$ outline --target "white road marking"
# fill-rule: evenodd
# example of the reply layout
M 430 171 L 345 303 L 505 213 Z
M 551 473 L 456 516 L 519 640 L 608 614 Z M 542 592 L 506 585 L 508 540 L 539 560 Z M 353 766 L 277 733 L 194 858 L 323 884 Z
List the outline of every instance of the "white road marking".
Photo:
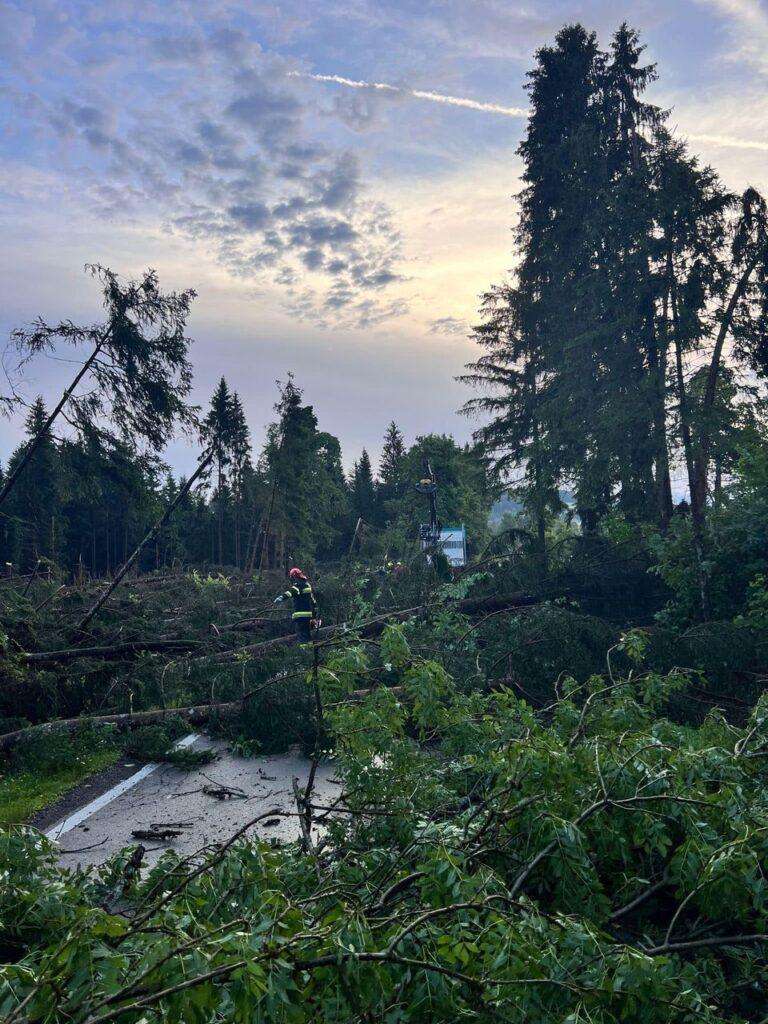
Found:
M 99 810 L 132 788 L 159 768 L 161 764 L 152 762 L 146 765 L 133 775 L 114 786 L 109 790 L 63 820 L 45 833 L 46 837 L 53 841 L 57 841 L 62 836 L 76 827 Z M 190 734 L 175 743 L 172 749 L 179 750 L 190 746 L 199 738 L 199 734 Z

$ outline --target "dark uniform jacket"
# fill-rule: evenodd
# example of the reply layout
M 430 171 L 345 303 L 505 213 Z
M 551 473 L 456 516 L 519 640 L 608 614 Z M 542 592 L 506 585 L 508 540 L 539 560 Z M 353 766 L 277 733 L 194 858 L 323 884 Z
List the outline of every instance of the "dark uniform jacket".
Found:
M 314 596 L 311 585 L 308 580 L 299 580 L 282 595 L 286 598 L 292 598 L 294 611 L 293 609 L 292 620 L 305 618 L 311 619 L 316 617 L 317 609 L 317 603 Z

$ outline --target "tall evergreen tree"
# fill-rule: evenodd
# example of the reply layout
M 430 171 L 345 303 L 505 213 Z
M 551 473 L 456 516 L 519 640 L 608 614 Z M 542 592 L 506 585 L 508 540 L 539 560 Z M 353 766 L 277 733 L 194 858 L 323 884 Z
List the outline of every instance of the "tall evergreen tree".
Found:
M 344 545 L 344 526 L 349 518 L 349 496 L 343 468 L 340 442 L 334 435 L 320 431 L 317 436 L 319 465 L 318 510 L 318 521 L 325 525 L 317 540 L 316 557 L 338 557 L 342 552 Z
M 514 281 L 487 294 L 476 338 L 486 350 L 464 378 L 486 392 L 466 407 L 492 413 L 479 434 L 501 473 L 515 463 L 524 466 L 526 503 L 538 510 L 539 533 L 558 486 L 573 486 L 584 533 L 595 530 L 602 516 L 616 505 L 628 518 L 668 525 L 672 508 L 670 415 L 677 414 L 692 503 L 699 562 L 704 565 L 703 522 L 709 466 L 707 416 L 700 416 L 694 431 L 694 405 L 687 383 L 691 357 L 699 358 L 709 336 L 712 346 L 702 407 L 712 406 L 726 338 L 732 339 L 732 353 L 758 374 L 768 362 L 765 319 L 757 314 L 766 300 L 768 237 L 765 203 L 753 190 L 744 195 L 739 210 L 710 168 L 701 168 L 667 132 L 665 112 L 644 100 L 644 92 L 656 76 L 654 66 L 644 66 L 637 33 L 622 24 L 606 54 L 581 26 L 569 26 L 558 33 L 554 46 L 541 49 L 529 83 L 532 111 L 528 133 L 519 150 L 525 164 L 520 223 L 516 238 L 521 257 Z
M 231 425 L 231 488 L 234 511 L 233 536 L 234 540 L 234 563 L 240 568 L 243 559 L 241 537 L 243 513 L 247 498 L 247 484 L 253 468 L 251 464 L 251 448 L 250 433 L 240 398 L 236 392 L 232 394 Z
M 370 458 L 366 449 L 363 449 L 360 457 L 354 465 L 350 486 L 351 501 L 353 513 L 356 519 L 361 517 L 368 525 L 377 525 L 379 521 L 379 507 Z
M 407 486 L 404 474 L 406 451 L 403 435 L 396 423 L 392 420 L 386 430 L 380 461 L 378 477 L 379 483 L 378 490 L 381 503 L 385 508 L 387 502 L 401 499 Z
M 280 421 L 270 428 L 265 454 L 270 483 L 275 489 L 276 500 L 269 530 L 276 540 L 281 540 L 286 557 L 297 559 L 311 557 L 318 551 L 327 553 L 336 551 L 346 525 L 348 514 L 338 439 L 317 429 L 317 420 L 312 406 L 302 404 L 302 392 L 289 374 L 287 382 L 281 385 L 280 399 L 276 406 Z
M 606 365 L 594 356 L 604 347 L 608 284 L 596 260 L 601 225 L 596 221 L 597 198 L 607 182 L 601 97 L 606 65 L 594 35 L 577 25 L 564 28 L 556 37 L 555 45 L 538 51 L 536 68 L 528 75 L 532 110 L 527 135 L 519 149 L 525 165 L 518 243 L 523 256 L 513 297 L 519 304 L 520 341 L 526 346 L 533 366 L 541 353 L 547 375 L 536 390 L 540 427 L 550 435 L 559 454 L 560 472 L 575 478 L 576 495 L 585 529 L 592 530 L 609 503 L 612 484 L 605 407 Z
M 497 477 L 508 479 L 522 468 L 522 476 L 514 489 L 533 521 L 542 568 L 546 568 L 546 528 L 550 517 L 561 509 L 558 486 L 561 469 L 556 446 L 550 442 L 548 421 L 545 417 L 541 396 L 546 387 L 543 354 L 521 330 L 519 320 L 522 303 L 510 285 L 493 289 L 484 296 L 482 309 L 483 321 L 475 330 L 476 339 L 486 350 L 461 379 L 486 393 L 470 400 L 463 407 L 466 414 L 491 415 L 487 421 L 475 434 L 485 453 L 493 462 Z
M 10 527 L 9 532 L 12 538 L 9 546 L 8 559 L 22 571 L 32 570 L 41 558 L 56 561 L 62 546 L 60 506 L 62 481 L 60 460 L 56 443 L 50 435 L 45 434 L 34 456 L 20 473 L 16 487 L 5 509 Z M 42 397 L 38 397 L 31 406 L 25 422 L 25 431 L 29 439 L 37 437 L 47 419 L 47 412 Z M 9 473 L 13 473 L 25 456 L 26 444 L 15 451 L 8 463 Z
M 233 450 L 236 444 L 243 444 L 237 439 L 245 428 L 244 418 L 238 419 L 237 406 L 224 377 L 222 377 L 212 397 L 210 409 L 202 425 L 202 436 L 214 452 L 217 478 L 215 497 L 217 508 L 217 530 L 218 564 L 224 564 L 224 520 L 229 491 L 227 486 L 226 471 L 233 459 Z

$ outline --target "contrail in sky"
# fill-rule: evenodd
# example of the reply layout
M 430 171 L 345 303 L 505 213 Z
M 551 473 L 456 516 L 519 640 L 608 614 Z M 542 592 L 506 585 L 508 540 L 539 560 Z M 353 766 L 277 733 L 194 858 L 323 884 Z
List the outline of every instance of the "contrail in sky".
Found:
M 341 85 L 349 88 L 377 90 L 409 96 L 437 103 L 460 107 L 515 118 L 527 118 L 529 113 L 525 108 L 509 107 L 493 103 L 482 102 L 463 97 L 458 97 L 429 91 L 405 88 L 386 83 L 355 80 L 336 75 L 326 75 L 291 71 L 288 76 Z
M 530 112 L 524 108 L 507 106 L 439 93 L 433 91 L 412 89 L 381 82 L 373 82 L 352 79 L 338 75 L 291 71 L 289 77 L 308 79 L 319 82 L 340 85 L 348 88 L 376 90 L 458 107 L 515 118 L 527 118 Z M 708 134 L 689 134 L 684 132 L 688 140 L 728 148 L 768 151 L 768 142 Z
M 694 134 L 683 132 L 688 140 L 728 148 L 748 149 L 755 150 L 768 151 L 768 142 L 740 139 L 718 135 L 706 134 Z

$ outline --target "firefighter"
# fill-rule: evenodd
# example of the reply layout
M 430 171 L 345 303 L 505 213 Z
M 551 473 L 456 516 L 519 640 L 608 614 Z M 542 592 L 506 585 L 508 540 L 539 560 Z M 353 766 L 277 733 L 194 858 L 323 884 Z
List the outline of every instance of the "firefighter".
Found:
M 274 603 L 279 604 L 290 598 L 293 600 L 293 609 L 292 618 L 297 636 L 301 642 L 307 643 L 311 641 L 314 621 L 317 617 L 317 603 L 307 576 L 298 568 L 294 567 L 289 570 L 289 578 L 292 584 L 287 591 L 275 598 Z

